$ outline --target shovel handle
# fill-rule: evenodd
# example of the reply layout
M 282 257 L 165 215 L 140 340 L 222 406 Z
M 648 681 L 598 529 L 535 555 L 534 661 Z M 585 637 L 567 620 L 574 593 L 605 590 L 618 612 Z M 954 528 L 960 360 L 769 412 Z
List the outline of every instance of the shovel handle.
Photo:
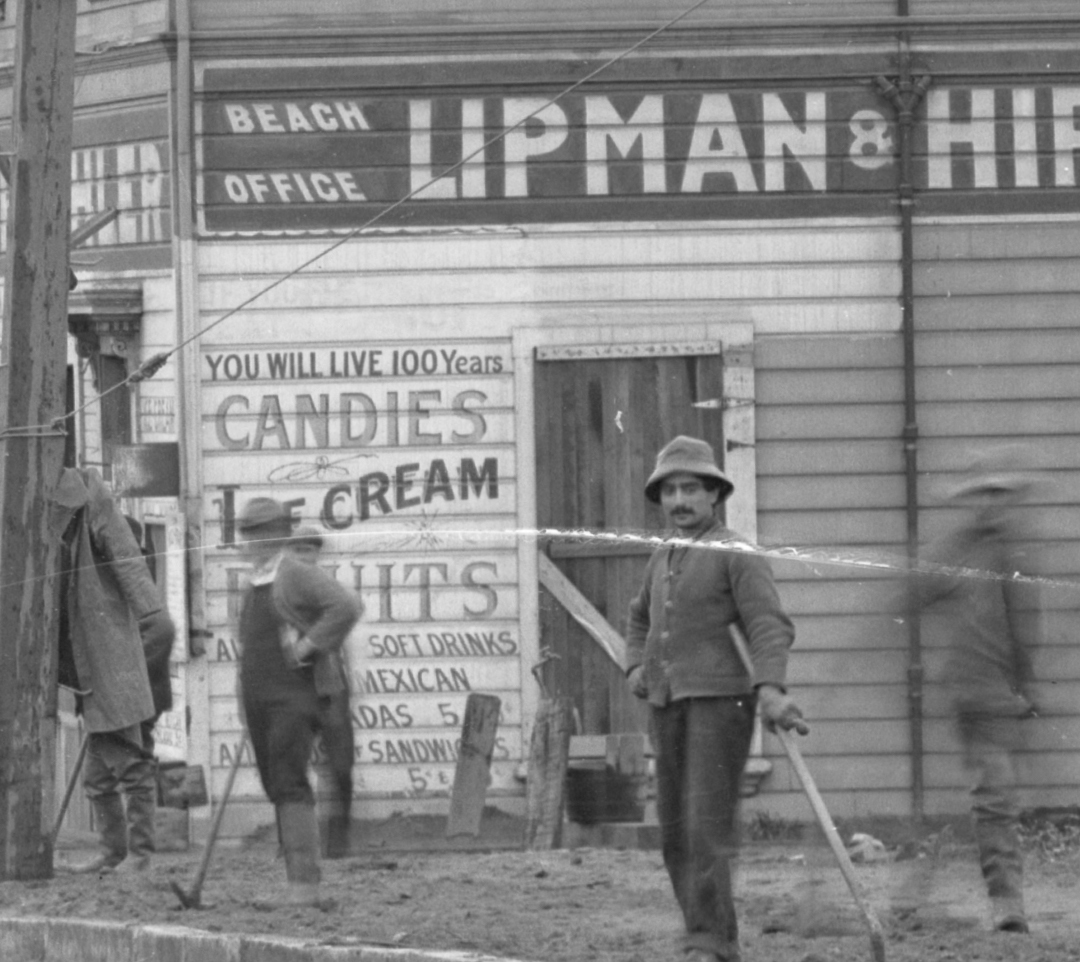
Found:
M 188 896 L 192 905 L 197 906 L 200 900 L 201 890 L 208 868 L 213 849 L 223 817 L 226 805 L 230 795 L 242 760 L 244 749 L 248 741 L 247 733 L 245 732 L 239 745 L 228 774 L 221 798 L 215 811 L 198 870 L 190 892 Z
M 65 816 L 69 806 L 81 770 L 88 750 L 89 732 L 83 734 L 83 736 L 73 769 L 69 778 L 64 795 L 56 815 L 53 827 L 50 836 L 50 846 L 54 848 Z
M 800 781 L 817 819 L 839 864 L 840 869 L 869 930 L 875 962 L 884 962 L 884 934 L 881 924 L 869 903 L 855 873 L 854 867 L 802 755 L 794 736 L 790 732 L 777 727 L 776 733 Z

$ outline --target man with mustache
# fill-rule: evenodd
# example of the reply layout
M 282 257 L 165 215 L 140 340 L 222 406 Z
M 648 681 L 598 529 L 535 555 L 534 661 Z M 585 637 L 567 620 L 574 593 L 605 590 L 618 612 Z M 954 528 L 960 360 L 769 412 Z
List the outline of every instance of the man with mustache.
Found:
M 737 962 L 739 952 L 730 863 L 737 846 L 736 819 L 741 775 L 749 754 L 756 707 L 768 725 L 807 732 L 801 713 L 784 688 L 788 650 L 795 636 L 792 623 L 782 608 L 767 560 L 746 550 L 724 547 L 724 542 L 743 540 L 716 520 L 715 510 L 735 488 L 716 464 L 712 447 L 702 440 L 679 435 L 661 450 L 644 490 L 647 498 L 660 505 L 675 530 L 670 543 L 658 548 L 647 563 L 643 587 L 629 608 L 627 674 L 632 691 L 651 705 L 650 734 L 656 754 L 657 796 L 664 862 L 685 920 L 685 962 Z M 748 639 L 754 675 L 749 674 L 730 634 L 732 624 Z

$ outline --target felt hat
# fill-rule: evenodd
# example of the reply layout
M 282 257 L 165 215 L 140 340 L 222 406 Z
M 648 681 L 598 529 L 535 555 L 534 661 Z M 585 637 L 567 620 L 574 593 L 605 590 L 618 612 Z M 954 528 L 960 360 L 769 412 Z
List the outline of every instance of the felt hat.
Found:
M 298 528 L 294 531 L 291 540 L 293 543 L 297 543 L 311 545 L 317 548 L 322 548 L 324 541 L 322 531 L 310 525 L 306 525 Z
M 283 505 L 276 500 L 268 497 L 256 497 L 247 502 L 237 522 L 237 526 L 240 531 L 260 530 L 288 533 L 290 523 Z
M 948 496 L 954 500 L 978 494 L 996 491 L 1018 494 L 1032 487 L 1036 481 L 1035 474 L 1026 468 L 1020 450 L 1012 445 L 983 451 L 974 458 L 959 479 L 949 488 Z
M 668 443 L 658 454 L 655 467 L 645 486 L 645 495 L 651 502 L 660 503 L 660 486 L 667 477 L 677 473 L 689 473 L 705 478 L 714 479 L 720 482 L 720 501 L 724 500 L 734 491 L 734 485 L 718 467 L 712 446 L 703 440 L 681 435 Z

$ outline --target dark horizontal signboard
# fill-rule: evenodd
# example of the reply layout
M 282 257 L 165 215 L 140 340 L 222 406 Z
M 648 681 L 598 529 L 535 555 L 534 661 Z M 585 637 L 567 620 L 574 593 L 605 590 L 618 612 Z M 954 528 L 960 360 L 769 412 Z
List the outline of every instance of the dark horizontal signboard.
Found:
M 297 69 L 291 91 L 289 69 L 274 72 L 272 90 L 266 90 L 267 73 L 255 70 L 245 85 L 242 71 L 206 71 L 202 106 L 202 210 L 204 230 L 215 232 L 355 230 L 377 217 L 382 226 L 864 215 L 892 210 L 897 180 L 897 132 L 890 107 L 870 85 L 814 89 L 732 89 L 698 80 L 591 85 L 553 101 L 560 87 L 494 94 L 493 65 L 487 64 L 474 85 L 391 92 L 317 85 L 319 73 Z M 1080 87 L 1031 86 L 1007 88 L 929 88 L 913 128 L 914 184 L 924 211 L 957 212 L 1080 210 L 1076 173 Z

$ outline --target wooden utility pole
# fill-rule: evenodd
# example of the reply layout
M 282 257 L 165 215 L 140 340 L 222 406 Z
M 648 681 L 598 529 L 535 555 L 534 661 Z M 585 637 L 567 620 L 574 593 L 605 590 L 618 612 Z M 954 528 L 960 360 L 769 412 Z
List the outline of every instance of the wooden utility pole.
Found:
M 68 262 L 76 4 L 73 0 L 22 0 L 18 8 L 13 116 L 14 154 L 11 173 L 0 378 L 0 820 L 0 879 L 47 879 L 52 873 L 46 793 L 52 791 L 54 726 L 49 715 L 55 699 L 55 653 L 57 645 L 57 540 L 49 530 L 49 501 L 62 471 L 64 434 L 56 420 L 64 415 L 67 333 Z

